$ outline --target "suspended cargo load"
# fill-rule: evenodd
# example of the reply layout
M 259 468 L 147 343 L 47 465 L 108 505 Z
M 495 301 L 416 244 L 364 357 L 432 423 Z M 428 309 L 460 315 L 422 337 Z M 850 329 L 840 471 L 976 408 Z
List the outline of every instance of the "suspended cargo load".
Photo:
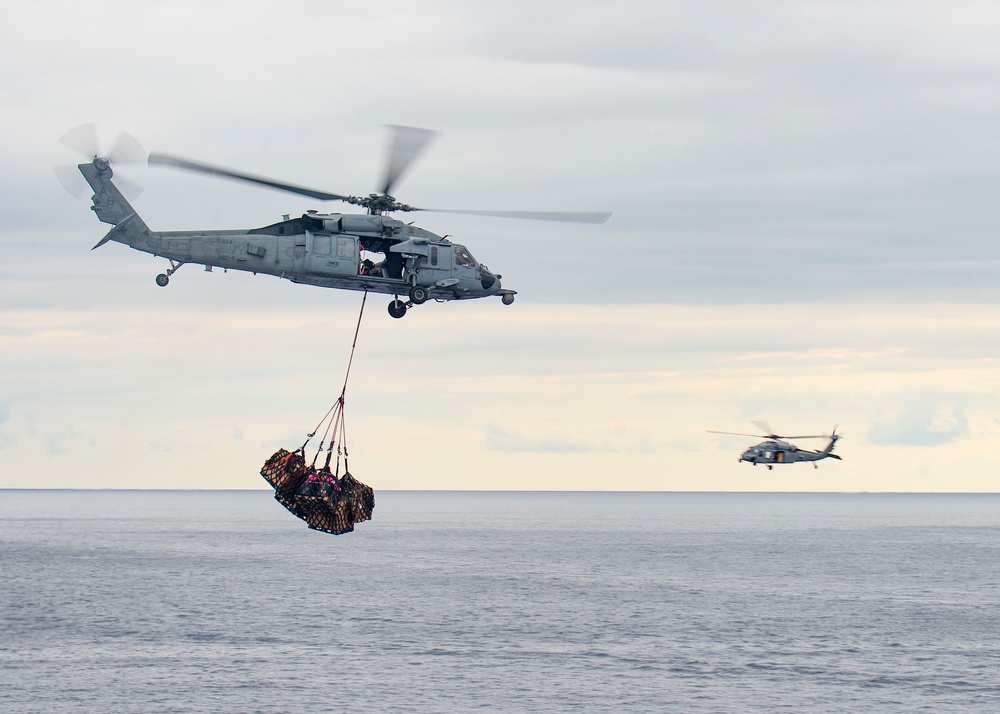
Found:
M 344 407 L 346 389 L 367 294 L 363 298 L 343 388 L 338 399 L 307 438 L 303 445 L 294 451 L 280 449 L 267 460 L 261 470 L 261 475 L 275 490 L 275 499 L 291 513 L 307 523 L 309 528 L 336 535 L 352 532 L 356 523 L 371 519 L 374 506 L 374 494 L 373 489 L 354 478 L 349 472 Z M 307 465 L 306 447 L 311 439 L 322 431 L 323 435 L 311 463 Z M 325 445 L 325 461 L 319 469 L 316 465 Z M 336 449 L 335 471 L 330 470 L 334 449 Z M 344 473 L 340 476 L 341 459 L 343 459 Z
M 360 482 L 347 472 L 340 478 L 325 467 L 317 469 L 313 466 L 306 466 L 304 453 L 300 450 L 295 452 L 279 449 L 265 464 L 260 473 L 275 490 L 275 499 L 294 515 L 307 523 L 310 528 L 336 535 L 352 532 L 356 523 L 371 519 L 374 506 L 374 493 L 372 488 Z

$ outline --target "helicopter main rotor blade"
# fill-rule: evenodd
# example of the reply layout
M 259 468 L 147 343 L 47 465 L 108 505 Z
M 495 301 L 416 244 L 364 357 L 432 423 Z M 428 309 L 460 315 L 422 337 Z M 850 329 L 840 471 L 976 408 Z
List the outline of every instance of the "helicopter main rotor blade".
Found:
M 181 169 L 253 183 L 322 200 L 336 200 L 347 201 L 350 197 L 282 182 L 267 178 L 239 172 L 178 157 L 155 152 L 150 154 L 148 160 L 149 164 L 168 166 Z
M 389 125 L 390 135 L 385 178 L 382 187 L 382 194 L 390 195 L 392 187 L 426 145 L 438 132 L 431 130 L 405 126 Z
M 711 430 L 705 430 L 709 433 L 727 435 L 733 435 L 750 437 L 755 438 L 772 438 L 768 435 L 756 434 L 750 434 L 727 432 Z
M 598 224 L 604 223 L 612 216 L 611 212 L 558 212 L 536 211 L 499 211 L 448 209 L 424 208 L 415 208 L 416 211 L 478 216 L 561 222 Z

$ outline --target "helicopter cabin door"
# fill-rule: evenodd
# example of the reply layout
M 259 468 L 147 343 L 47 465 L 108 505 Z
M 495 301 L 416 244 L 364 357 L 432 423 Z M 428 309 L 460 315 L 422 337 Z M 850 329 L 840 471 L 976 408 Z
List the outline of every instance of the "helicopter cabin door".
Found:
M 357 276 L 359 267 L 359 253 L 358 238 L 354 236 L 307 232 L 306 268 L 309 272 L 327 275 L 342 275 Z
M 453 246 L 446 244 L 430 244 L 426 255 L 420 258 L 419 269 L 421 277 L 420 283 L 429 285 L 441 280 L 453 277 Z

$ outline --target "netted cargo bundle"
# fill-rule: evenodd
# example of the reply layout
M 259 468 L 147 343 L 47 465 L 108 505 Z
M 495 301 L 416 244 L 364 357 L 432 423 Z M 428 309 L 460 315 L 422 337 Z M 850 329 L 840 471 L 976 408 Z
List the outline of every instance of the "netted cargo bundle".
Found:
M 300 489 L 296 502 L 296 507 L 302 510 L 301 518 L 313 529 L 337 535 L 353 531 L 355 521 L 350 516 L 350 503 L 337 478 L 326 469 L 308 474 Z
M 345 473 L 339 483 L 341 490 L 350 509 L 348 513 L 353 522 L 361 522 L 371 519 L 374 506 L 374 492 L 372 488 L 355 479 L 350 473 Z
M 282 448 L 266 461 L 261 471 L 263 477 L 275 490 L 275 499 L 290 512 L 304 521 L 312 529 L 336 535 L 352 532 L 356 523 L 371 519 L 374 506 L 374 490 L 346 472 L 340 478 L 327 467 L 317 469 L 312 466 L 306 466 L 302 451 L 290 452 Z
M 265 464 L 261 471 L 261 475 L 276 491 L 287 497 L 293 497 L 297 492 L 299 486 L 305 474 L 306 469 L 305 458 L 301 451 L 290 452 L 284 449 L 279 449 Z
M 374 490 L 354 478 L 349 472 L 344 407 L 346 388 L 367 292 L 362 303 L 343 388 L 339 398 L 307 438 L 304 444 L 293 452 L 281 448 L 267 460 L 261 470 L 261 476 L 275 489 L 275 499 L 291 513 L 307 523 L 309 528 L 336 535 L 353 532 L 355 523 L 371 519 L 374 506 Z M 311 461 L 307 464 L 306 449 L 311 439 L 322 432 L 320 443 Z M 319 457 L 325 451 L 324 464 L 317 469 Z M 335 451 L 335 471 L 330 471 Z M 341 459 L 343 459 L 344 473 L 340 476 Z

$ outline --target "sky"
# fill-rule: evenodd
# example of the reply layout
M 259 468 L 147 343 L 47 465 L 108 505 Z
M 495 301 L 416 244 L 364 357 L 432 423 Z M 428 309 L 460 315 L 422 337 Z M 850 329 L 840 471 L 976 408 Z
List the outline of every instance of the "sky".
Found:
M 464 209 L 613 211 L 606 225 L 580 225 L 417 213 L 417 224 L 466 246 L 519 294 L 511 307 L 496 299 L 423 305 L 397 321 L 387 315 L 384 295 L 367 300 L 345 404 L 351 471 L 377 489 L 996 492 L 1000 483 L 1000 218 L 1000 6 L 990 2 L 616 2 L 515 1 L 491 6 L 459 2 L 68 2 L 43 0 L 0 10 L 3 151 L 0 160 L 0 488 L 266 488 L 258 469 L 274 449 L 298 447 L 340 393 L 362 295 L 187 265 L 161 290 L 152 281 L 166 261 L 112 243 L 90 251 L 108 228 L 56 181 L 52 165 L 73 163 L 57 139 L 78 124 L 96 122 L 106 144 L 122 128 L 153 149 L 336 193 L 374 192 L 382 173 L 388 125 L 422 126 L 440 132 L 393 191 L 406 204 Z M 118 173 L 145 187 L 132 204 L 154 230 L 253 228 L 310 210 L 341 211 L 346 206 L 158 167 L 136 166 Z M 707 430 L 756 433 L 755 419 L 784 434 L 843 433 L 838 460 L 766 469 L 736 462 L 753 438 L 707 434 Z

